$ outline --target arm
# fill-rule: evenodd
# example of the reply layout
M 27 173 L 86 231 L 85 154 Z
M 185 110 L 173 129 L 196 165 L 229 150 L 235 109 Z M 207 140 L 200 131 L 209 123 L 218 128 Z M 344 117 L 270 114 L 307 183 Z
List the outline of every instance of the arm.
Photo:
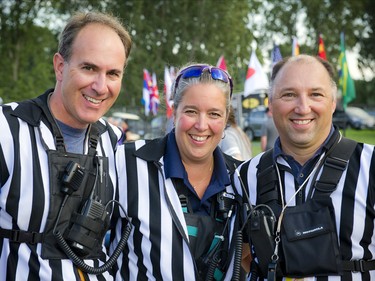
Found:
M 261 150 L 264 151 L 266 150 L 267 140 L 267 135 L 263 135 L 260 140 Z
M 242 252 L 242 259 L 241 264 L 243 269 L 248 273 L 250 272 L 250 267 L 252 259 L 252 257 L 250 249 L 249 243 L 243 243 Z

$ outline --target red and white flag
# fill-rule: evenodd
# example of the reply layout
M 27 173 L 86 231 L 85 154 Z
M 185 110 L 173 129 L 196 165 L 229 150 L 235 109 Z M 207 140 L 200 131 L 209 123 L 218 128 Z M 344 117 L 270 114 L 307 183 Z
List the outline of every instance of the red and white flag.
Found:
M 219 68 L 223 69 L 223 70 L 227 71 L 227 68 L 226 63 L 224 57 L 224 55 L 221 55 L 219 59 L 216 66 Z
M 244 97 L 246 97 L 251 94 L 253 94 L 261 90 L 267 90 L 269 86 L 269 82 L 268 78 L 263 69 L 254 51 L 252 51 L 249 64 L 244 87 Z
M 173 101 L 171 100 L 172 88 L 171 90 L 172 84 L 171 74 L 168 67 L 165 67 L 164 76 L 164 91 L 165 95 L 166 111 L 167 118 L 170 118 L 172 115 L 172 107 Z

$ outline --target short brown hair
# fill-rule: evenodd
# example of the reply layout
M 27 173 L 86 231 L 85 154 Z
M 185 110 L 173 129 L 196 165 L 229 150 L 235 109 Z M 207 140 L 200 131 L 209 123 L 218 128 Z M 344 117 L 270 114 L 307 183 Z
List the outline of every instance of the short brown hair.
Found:
M 72 46 L 75 39 L 80 30 L 89 24 L 96 23 L 101 24 L 107 26 L 111 28 L 117 33 L 121 40 L 124 46 L 125 52 L 125 58 L 127 59 L 130 53 L 132 42 L 131 38 L 128 32 L 118 18 L 115 17 L 109 14 L 94 12 L 83 13 L 79 12 L 72 16 L 63 30 L 60 35 L 59 40 L 58 51 L 64 59 L 64 60 L 69 61 L 71 57 L 72 53 Z

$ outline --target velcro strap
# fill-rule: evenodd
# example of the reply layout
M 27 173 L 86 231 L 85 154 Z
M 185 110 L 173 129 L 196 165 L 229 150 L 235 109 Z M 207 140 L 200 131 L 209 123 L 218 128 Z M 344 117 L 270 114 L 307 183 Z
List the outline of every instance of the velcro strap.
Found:
M 375 260 L 365 261 L 367 260 L 355 260 L 353 261 L 342 261 L 342 266 L 344 271 L 361 272 L 365 272 L 373 270 L 375 270 Z
M 0 237 L 9 239 L 11 242 L 35 244 L 40 243 L 43 241 L 43 233 L 32 232 L 19 230 L 14 230 L 4 229 L 0 228 Z

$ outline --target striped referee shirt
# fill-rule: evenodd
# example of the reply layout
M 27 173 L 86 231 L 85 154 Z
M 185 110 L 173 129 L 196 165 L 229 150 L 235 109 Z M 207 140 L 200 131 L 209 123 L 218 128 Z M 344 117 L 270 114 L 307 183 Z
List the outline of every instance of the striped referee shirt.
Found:
M 142 140 L 120 146 L 116 153 L 117 165 L 119 176 L 119 200 L 128 214 L 133 228 L 126 247 L 119 259 L 117 264 L 118 268 L 116 275 L 116 280 L 182 280 L 190 281 L 197 280 L 194 258 L 189 248 L 187 225 L 178 195 L 171 178 L 166 178 L 164 170 L 164 154 L 167 137 L 147 142 Z M 229 251 L 228 256 L 229 267 L 224 274 L 224 280 L 231 280 L 233 269 L 233 263 L 234 251 Z M 119 222 L 116 228 L 116 236 L 111 249 L 118 243 L 125 223 Z M 235 221 L 238 217 L 234 215 L 229 223 L 229 241 L 232 241 L 234 231 Z M 226 186 L 227 192 L 234 193 L 232 185 Z
M 373 145 L 358 143 L 354 151 L 349 160 L 347 167 L 343 173 L 335 191 L 332 192 L 330 196 L 334 207 L 337 233 L 339 241 L 341 257 L 342 260 L 370 260 L 375 259 L 375 161 L 375 150 Z M 276 160 L 278 164 L 282 183 L 285 202 L 290 202 L 288 206 L 295 206 L 299 196 L 293 196 L 299 187 L 297 179 L 292 175 L 292 169 L 286 160 L 279 154 Z M 256 205 L 257 191 L 257 176 L 258 164 L 263 152 L 252 159 L 242 164 L 239 168 L 243 181 L 249 192 L 249 200 L 252 205 Z M 354 272 L 344 271 L 343 276 L 335 276 L 313 277 L 302 279 L 307 281 L 314 280 L 320 281 L 375 280 L 375 270 L 363 272 Z M 308 199 L 309 191 L 313 184 L 314 175 L 312 175 L 307 183 L 305 193 L 304 191 L 305 200 Z M 321 168 L 314 172 L 318 174 L 317 180 L 321 172 Z M 234 185 L 240 186 L 240 182 L 237 180 Z M 292 280 L 284 278 L 283 280 Z
M 48 149 L 55 150 L 54 134 L 52 133 L 50 124 L 37 106 L 28 100 L 27 102 L 6 104 L 0 107 L 0 202 L 0 228 L 5 229 L 15 229 L 43 233 L 45 227 L 50 205 L 50 186 L 47 154 L 44 144 Z M 45 280 L 113 280 L 112 276 L 107 272 L 97 275 L 88 275 L 78 270 L 69 259 L 59 259 L 53 260 L 43 259 L 41 255 L 42 247 L 41 243 L 33 244 L 12 242 L 5 238 L 0 238 L 0 280 Z M 109 132 L 105 121 L 101 120 L 104 129 L 100 137 L 97 152 L 99 156 L 107 156 L 109 160 L 109 174 L 114 187 L 117 181 L 115 165 L 113 144 L 121 137 L 121 131 L 114 127 Z M 86 260 L 88 265 L 96 267 L 104 263 L 99 260 Z M 50 90 L 40 97 L 46 101 Z

